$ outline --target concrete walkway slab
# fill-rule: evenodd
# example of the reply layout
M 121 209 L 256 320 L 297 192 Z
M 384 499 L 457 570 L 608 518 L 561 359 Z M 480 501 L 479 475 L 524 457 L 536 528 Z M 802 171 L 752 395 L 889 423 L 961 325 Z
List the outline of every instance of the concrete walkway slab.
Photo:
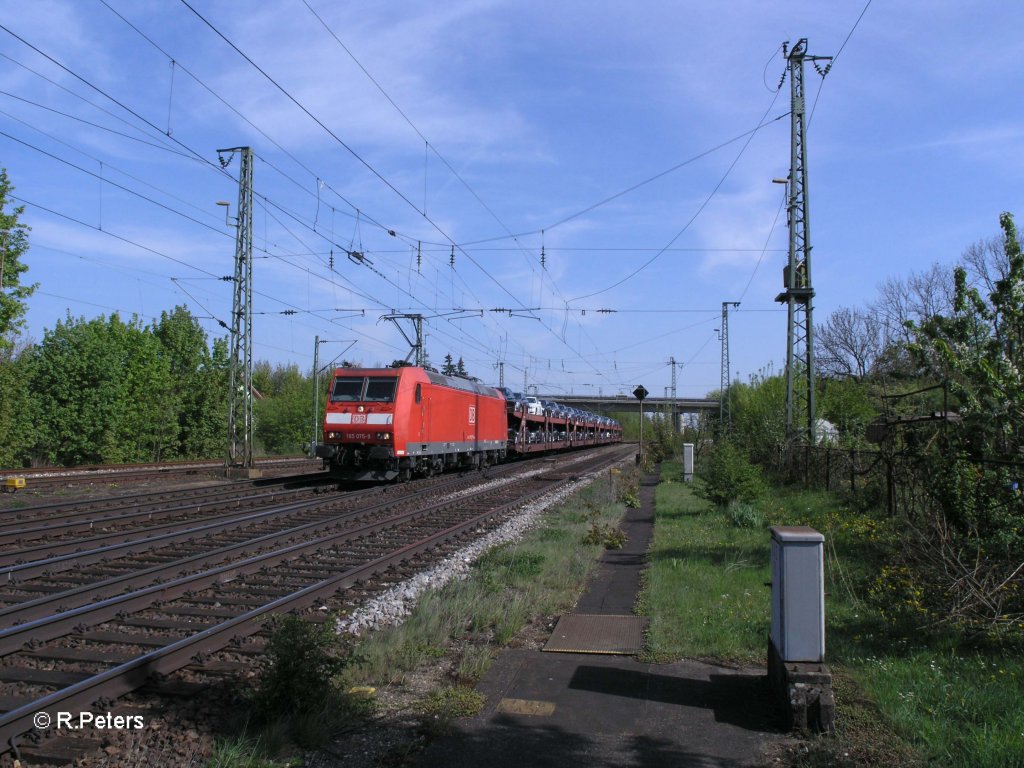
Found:
M 488 699 L 483 713 L 460 724 L 456 733 L 433 744 L 421 757 L 420 766 L 486 766 L 490 768 L 521 768 L 525 766 L 710 766 L 735 768 L 758 765 L 766 747 L 778 737 L 774 728 L 763 670 L 731 670 L 691 661 L 662 665 L 638 662 L 632 658 L 575 654 L 543 654 L 536 651 L 512 650 L 502 653 L 478 688 Z

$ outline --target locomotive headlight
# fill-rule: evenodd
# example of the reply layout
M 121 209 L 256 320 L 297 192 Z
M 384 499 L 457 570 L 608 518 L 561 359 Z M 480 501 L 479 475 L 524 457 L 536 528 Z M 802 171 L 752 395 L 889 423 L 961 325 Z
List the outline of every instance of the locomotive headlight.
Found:
M 387 432 L 377 432 L 376 435 L 376 439 L 381 440 L 391 440 L 391 433 Z

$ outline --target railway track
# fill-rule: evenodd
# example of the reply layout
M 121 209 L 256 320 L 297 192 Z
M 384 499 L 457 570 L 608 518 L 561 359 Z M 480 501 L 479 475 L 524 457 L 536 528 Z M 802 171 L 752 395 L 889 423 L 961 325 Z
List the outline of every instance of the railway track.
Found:
M 10 571 L 0 614 L 0 739 L 15 753 L 36 762 L 69 760 L 96 746 L 85 731 L 39 729 L 41 716 L 56 724 L 59 712 L 90 711 L 135 690 L 155 675 L 167 675 L 187 667 L 203 675 L 251 669 L 252 657 L 262 652 L 262 624 L 269 616 L 340 599 L 356 584 L 380 577 L 389 570 L 498 525 L 525 502 L 548 493 L 582 474 L 622 460 L 626 452 L 620 447 L 561 457 L 551 465 L 515 464 L 493 469 L 481 486 L 479 477 L 438 477 L 429 482 L 292 502 L 277 507 L 300 506 L 316 518 L 268 533 L 227 527 L 201 540 L 197 531 L 189 538 L 135 552 L 64 568 L 74 557 L 93 558 L 93 551 L 71 552 L 20 564 L 32 567 Z M 108 546 L 139 547 L 145 539 Z M 215 538 L 234 530 L 235 541 Z
M 165 481 L 175 478 L 193 478 L 198 475 L 208 475 L 212 478 L 221 477 L 225 463 L 221 460 L 206 460 L 159 463 L 149 463 L 114 465 L 99 465 L 74 468 L 50 467 L 39 467 L 16 469 L 0 469 L 0 482 L 9 477 L 23 477 L 26 481 L 25 489 L 18 491 L 17 496 L 46 493 L 62 488 L 96 485 L 109 486 L 143 481 Z M 294 457 L 277 457 L 256 459 L 255 466 L 266 472 L 288 472 L 300 467 L 320 467 L 321 461 L 304 456 Z
M 315 473 L 255 481 L 238 481 L 210 486 L 170 489 L 127 495 L 62 502 L 9 509 L 0 516 L 0 553 L 13 546 L 23 550 L 34 539 L 45 538 L 50 541 L 84 531 L 107 531 L 166 518 L 199 517 L 228 504 L 241 508 L 284 498 L 298 498 L 338 485 L 323 471 Z

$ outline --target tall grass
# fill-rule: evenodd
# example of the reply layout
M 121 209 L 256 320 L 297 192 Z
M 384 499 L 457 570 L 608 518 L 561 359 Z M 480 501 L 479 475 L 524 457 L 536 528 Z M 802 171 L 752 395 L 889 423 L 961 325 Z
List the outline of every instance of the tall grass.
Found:
M 663 481 L 656 490 L 657 521 L 653 543 L 649 553 L 650 564 L 641 598 L 641 612 L 649 615 L 648 656 L 654 660 L 687 657 L 709 657 L 740 662 L 759 662 L 765 658 L 765 639 L 769 624 L 769 594 L 764 584 L 768 579 L 768 550 L 765 544 L 765 531 L 730 525 L 725 514 L 695 495 L 688 485 L 671 480 L 682 476 L 677 464 L 670 462 L 663 465 Z

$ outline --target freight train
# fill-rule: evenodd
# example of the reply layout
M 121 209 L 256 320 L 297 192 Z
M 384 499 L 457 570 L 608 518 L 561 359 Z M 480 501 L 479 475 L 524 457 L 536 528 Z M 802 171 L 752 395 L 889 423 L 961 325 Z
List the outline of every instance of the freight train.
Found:
M 383 369 L 337 368 L 331 383 L 324 415 L 322 442 L 315 447 L 315 453 L 338 479 L 362 481 L 406 481 L 415 476 L 427 477 L 450 468 L 482 467 L 524 454 L 611 443 L 621 441 L 622 427 L 613 419 L 496 389 L 469 379 L 443 375 L 428 369 L 409 366 Z

